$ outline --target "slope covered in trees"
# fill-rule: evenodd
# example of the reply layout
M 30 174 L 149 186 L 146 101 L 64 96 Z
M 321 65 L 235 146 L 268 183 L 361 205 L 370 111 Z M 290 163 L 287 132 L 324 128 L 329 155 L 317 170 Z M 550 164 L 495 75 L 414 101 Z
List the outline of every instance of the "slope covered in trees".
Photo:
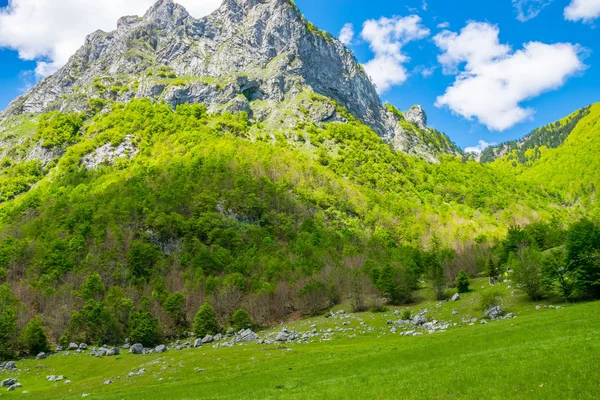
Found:
M 358 310 L 368 306 L 369 299 L 382 297 L 393 303 L 409 301 L 422 276 L 430 277 L 443 287 L 465 269 L 472 274 L 485 271 L 492 242 L 504 236 L 509 226 L 539 219 L 566 221 L 572 211 L 553 206 L 560 200 L 557 193 L 540 190 L 494 167 L 449 156 L 436 165 L 395 151 L 369 128 L 357 122 L 299 126 L 278 137 L 251 126 L 247 114 L 209 114 L 203 105 L 180 105 L 175 111 L 168 105 L 139 100 L 126 105 L 113 104 L 113 112 L 90 115 L 53 113 L 13 126 L 8 133 L 58 153 L 59 157 L 42 165 L 32 185 L 21 194 L 7 197 L 0 207 L 0 277 L 5 283 L 2 311 L 15 334 L 37 315 L 44 315 L 43 323 L 52 342 L 75 340 L 116 343 L 127 335 L 149 343 L 162 335 L 174 337 L 192 329 L 195 313 L 207 299 L 225 326 L 241 307 L 250 313 L 253 322 L 260 325 L 285 318 L 292 313 L 312 314 L 336 302 L 350 299 Z M 19 164 L 19 156 L 7 154 L 3 173 Z

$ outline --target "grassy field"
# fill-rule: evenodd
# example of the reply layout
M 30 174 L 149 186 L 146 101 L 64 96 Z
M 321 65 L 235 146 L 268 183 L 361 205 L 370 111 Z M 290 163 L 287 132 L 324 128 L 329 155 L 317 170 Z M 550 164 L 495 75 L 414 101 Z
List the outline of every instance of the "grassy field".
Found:
M 23 384 L 23 388 L 1 394 L 3 398 L 67 399 L 81 398 L 84 393 L 88 399 L 352 399 L 356 398 L 435 399 L 597 399 L 600 388 L 600 318 L 600 302 L 563 306 L 559 309 L 547 308 L 536 310 L 535 305 L 503 284 L 504 308 L 518 318 L 471 325 L 461 322 L 464 317 L 481 317 L 478 303 L 481 292 L 491 290 L 483 281 L 476 281 L 476 289 L 457 302 L 438 303 L 422 300 L 412 311 L 428 307 L 430 317 L 459 324 L 445 332 L 415 337 L 404 337 L 389 332 L 388 319 L 399 319 L 392 312 L 352 314 L 345 319 L 319 317 L 285 325 L 290 329 L 305 332 L 314 323 L 319 329 L 354 328 L 353 332 L 337 332 L 332 340 L 303 344 L 259 345 L 254 343 L 228 348 L 205 347 L 152 355 L 124 355 L 102 359 L 85 355 L 73 356 L 56 356 L 40 361 L 29 360 L 17 362 L 20 372 L 11 374 Z M 46 375 L 64 375 L 73 383 L 47 382 Z M 140 376 L 128 377 L 129 373 L 144 367 L 148 372 Z M 114 382 L 109 385 L 103 384 L 108 378 Z

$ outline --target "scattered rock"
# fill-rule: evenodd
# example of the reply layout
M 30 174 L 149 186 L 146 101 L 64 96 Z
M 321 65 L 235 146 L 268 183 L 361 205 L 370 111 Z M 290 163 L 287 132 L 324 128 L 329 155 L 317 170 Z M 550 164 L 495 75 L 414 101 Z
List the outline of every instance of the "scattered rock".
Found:
M 79 349 L 79 346 L 75 343 L 70 343 L 68 347 L 68 348 L 70 351 L 74 351 Z
M 457 293 L 456 293 L 452 296 L 451 300 L 455 302 L 456 301 L 460 300 L 460 295 Z
M 86 345 L 88 344 L 82 343 L 79 345 L 79 349 L 82 350 L 87 350 L 88 346 Z
M 36 360 L 42 360 L 47 358 L 47 357 L 46 353 L 42 352 L 41 352 L 36 356 Z
M 9 387 L 15 384 L 16 383 L 16 379 L 14 378 L 7 378 L 2 381 L 0 385 L 2 387 Z
M 202 339 L 199 338 L 194 341 L 193 347 L 196 348 L 202 347 L 203 343 L 202 344 Z
M 206 335 L 202 340 L 203 345 L 204 344 L 211 343 L 214 341 L 214 337 L 211 335 Z
M 485 316 L 490 319 L 497 319 L 503 316 L 504 313 L 500 306 L 494 305 L 496 306 L 492 306 L 485 312 Z
M 115 356 L 120 354 L 120 349 L 116 347 L 114 347 L 110 349 L 106 352 L 107 357 L 108 356 Z
M 64 350 L 63 346 L 57 346 L 56 348 L 56 352 L 60 352 Z
M 137 343 L 130 347 L 129 353 L 134 354 L 144 354 L 144 346 L 141 344 Z
M 167 351 L 167 347 L 164 345 L 158 345 L 154 350 L 155 353 L 163 353 Z
M 289 336 L 286 331 L 281 331 L 283 332 L 279 332 L 275 340 L 280 342 L 287 341 L 289 338 Z
M 453 311 L 452 314 L 454 316 L 458 315 L 458 312 L 457 311 Z
M 108 379 L 110 380 L 106 380 L 104 383 L 104 385 L 109 385 L 113 383 L 112 380 Z
M 505 319 L 511 319 L 517 317 L 512 313 L 507 314 L 504 318 Z

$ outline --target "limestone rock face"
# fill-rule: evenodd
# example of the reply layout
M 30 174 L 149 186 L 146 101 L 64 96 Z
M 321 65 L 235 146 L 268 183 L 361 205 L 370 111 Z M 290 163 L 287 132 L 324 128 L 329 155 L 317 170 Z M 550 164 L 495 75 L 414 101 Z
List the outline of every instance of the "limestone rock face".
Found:
M 423 107 L 419 105 L 416 105 L 412 107 L 404 114 L 407 121 L 414 123 L 418 127 L 423 130 L 427 128 L 427 117 Z
M 287 129 L 301 122 L 323 123 L 347 120 L 339 111 L 339 105 L 400 150 L 436 161 L 436 155 L 428 145 L 411 153 L 412 148 L 424 143 L 423 137 L 401 128 L 399 117 L 383 106 L 370 79 L 353 54 L 339 41 L 308 22 L 291 0 L 224 0 L 220 8 L 204 18 L 195 19 L 181 6 L 170 0 L 159 0 L 143 17 L 129 16 L 121 18 L 114 32 L 97 31 L 88 36 L 84 44 L 62 69 L 44 80 L 11 104 L 0 118 L 25 113 L 39 113 L 52 110 L 71 111 L 86 111 L 90 98 L 105 101 L 127 102 L 137 98 L 150 98 L 174 105 L 196 102 L 205 103 L 211 111 L 246 112 L 254 120 L 271 129 Z M 422 130 L 426 129 L 426 117 L 422 107 L 414 107 L 406 115 L 406 120 Z M 443 150 L 455 154 L 458 150 L 454 147 Z

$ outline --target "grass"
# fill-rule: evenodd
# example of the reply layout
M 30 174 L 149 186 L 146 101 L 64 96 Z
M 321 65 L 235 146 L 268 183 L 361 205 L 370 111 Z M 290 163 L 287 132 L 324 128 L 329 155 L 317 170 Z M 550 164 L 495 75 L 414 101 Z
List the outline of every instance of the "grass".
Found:
M 255 344 L 215 349 L 208 347 L 141 356 L 125 355 L 100 359 L 88 356 L 55 356 L 43 361 L 19 361 L 19 380 L 33 399 L 75 399 L 89 393 L 89 399 L 338 399 L 358 398 L 397 399 L 596 399 L 600 372 L 597 367 L 600 351 L 600 319 L 600 302 L 570 305 L 558 309 L 544 308 L 540 310 L 503 284 L 505 308 L 517 314 L 518 318 L 473 325 L 461 324 L 445 332 L 417 337 L 405 337 L 390 334 L 386 320 L 399 318 L 391 312 L 352 314 L 347 320 L 319 317 L 288 324 L 289 329 L 305 331 L 314 323 L 321 329 L 342 327 L 342 321 L 348 321 L 355 332 L 336 333 L 334 340 L 307 344 L 259 345 Z M 458 322 L 468 314 L 475 317 L 482 316 L 476 307 L 481 292 L 491 289 L 476 280 L 474 290 L 455 303 L 423 302 L 410 310 L 428 307 L 432 316 Z M 62 375 L 72 380 L 71 384 L 46 382 L 46 375 Z M 142 367 L 148 371 L 143 375 L 130 378 L 126 374 Z M 18 391 L 1 394 L 5 398 L 27 397 Z M 360 322 L 365 322 L 372 330 L 361 327 Z M 114 380 L 110 386 L 102 383 L 108 379 Z M 459 316 L 452 316 L 452 310 L 459 311 Z

